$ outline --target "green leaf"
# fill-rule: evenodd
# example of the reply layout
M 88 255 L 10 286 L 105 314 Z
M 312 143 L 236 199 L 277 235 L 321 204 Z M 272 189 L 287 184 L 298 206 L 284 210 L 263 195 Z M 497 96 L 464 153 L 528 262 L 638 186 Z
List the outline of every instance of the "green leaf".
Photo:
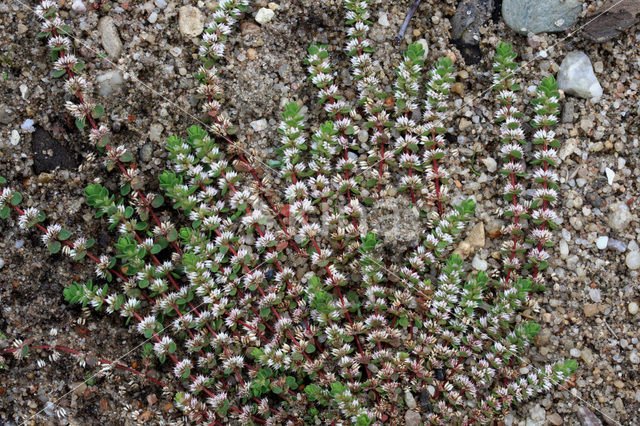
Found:
M 175 342 L 171 342 L 168 347 L 168 352 L 172 354 L 177 350 L 177 347 Z
M 92 112 L 93 118 L 97 118 L 96 119 L 100 117 L 104 114 L 104 107 L 99 104 L 97 104 L 94 108 Z
M 14 206 L 18 205 L 22 200 L 22 195 L 21 193 L 16 191 L 16 192 L 13 193 L 11 198 L 10 200 L 10 204 Z
M 70 237 L 71 233 L 67 230 L 63 228 L 60 231 L 58 234 L 58 240 L 63 241 L 67 240 Z
M 54 241 L 50 241 L 47 245 L 47 247 L 51 254 L 55 254 L 59 252 L 61 249 L 61 244 L 59 241 L 55 240 Z
M 85 120 L 83 119 L 76 118 L 75 123 L 76 127 L 80 130 L 83 130 L 85 126 Z
M 310 354 L 315 352 L 316 348 L 313 344 L 309 344 L 305 349 L 306 353 Z
M 10 208 L 8 206 L 4 206 L 1 210 L 0 208 L 0 219 L 5 219 L 9 216 L 10 212 Z
M 81 60 L 79 60 L 74 67 L 73 70 L 77 73 L 81 72 L 84 68 L 85 67 L 85 63 Z
M 66 74 L 66 70 L 54 70 L 52 73 L 53 77 L 55 78 L 59 78 Z

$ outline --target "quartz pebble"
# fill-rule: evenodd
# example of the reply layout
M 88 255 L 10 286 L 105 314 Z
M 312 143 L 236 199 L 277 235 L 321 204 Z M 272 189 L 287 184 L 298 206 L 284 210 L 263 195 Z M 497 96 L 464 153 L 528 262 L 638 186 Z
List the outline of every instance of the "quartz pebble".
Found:
M 265 119 L 262 119 L 251 122 L 250 125 L 254 131 L 258 132 L 263 131 L 267 128 L 268 123 Z
M 557 79 L 559 88 L 568 94 L 587 99 L 598 99 L 603 95 L 603 90 L 594 73 L 589 57 L 583 51 L 572 51 L 567 54 L 561 64 Z
M 383 27 L 387 27 L 390 25 L 387 14 L 385 12 L 381 12 L 379 16 L 378 23 L 380 25 Z
M 626 265 L 629 269 L 634 270 L 640 269 L 640 251 L 630 251 L 627 255 L 625 261 Z
M 628 304 L 628 311 L 631 315 L 635 315 L 638 312 L 639 306 L 635 301 L 633 301 Z
M 619 232 L 623 232 L 632 220 L 633 216 L 627 204 L 623 202 L 619 202 L 611 206 L 611 213 L 609 217 L 609 225 L 615 230 Z
M 607 248 L 608 240 L 609 240 L 608 236 L 601 236 L 597 238 L 596 243 L 597 248 L 601 250 L 605 250 Z
M 472 264 L 472 265 L 474 269 L 481 271 L 486 271 L 488 267 L 488 265 L 487 261 L 481 258 L 477 255 L 473 257 Z
M 259 9 L 255 17 L 256 22 L 257 22 L 262 25 L 267 23 L 271 21 L 276 13 L 272 10 L 267 8 L 262 8 L 260 9 Z

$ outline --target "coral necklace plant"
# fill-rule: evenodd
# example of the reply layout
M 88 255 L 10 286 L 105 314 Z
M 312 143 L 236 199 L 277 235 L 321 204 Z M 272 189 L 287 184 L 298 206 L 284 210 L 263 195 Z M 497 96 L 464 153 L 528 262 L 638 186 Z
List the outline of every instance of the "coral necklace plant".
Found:
M 327 121 L 310 123 L 298 102 L 287 103 L 273 139 L 278 148 L 267 169 L 286 183 L 281 190 L 256 171 L 266 164 L 246 151 L 234 136 L 244 128 L 233 124 L 222 108 L 226 41 L 249 4 L 246 0 L 220 0 L 198 50 L 203 63 L 197 74 L 203 110 L 210 121 L 189 127 L 184 136 L 174 135 L 165 142 L 171 167 L 158 176 L 161 194 L 144 192 L 145 181 L 125 147 L 113 144 L 101 106 L 91 100 L 82 62 L 71 53 L 70 28 L 60 19 L 56 2 L 44 0 L 37 10 L 54 59 L 54 78 L 66 78 L 65 87 L 76 99 L 65 106 L 76 119 L 76 125 L 104 153 L 107 170 L 121 173 L 120 195 L 114 195 L 97 183 L 85 188 L 86 202 L 118 237 L 113 258 L 93 252 L 93 240 L 80 238 L 71 243 L 71 233 L 57 224 L 46 224 L 46 215 L 36 208 L 21 209 L 22 195 L 5 186 L 0 195 L 0 217 L 7 219 L 13 211 L 21 228 L 38 228 L 49 251 L 95 262 L 96 282 L 72 283 L 64 291 L 65 300 L 124 316 L 144 339 L 142 354 L 151 366 L 170 365 L 174 377 L 161 380 L 175 393 L 175 401 L 192 422 L 259 424 L 355 423 L 363 425 L 404 418 L 405 393 L 421 394 L 420 416 L 431 424 L 484 424 L 501 418 L 517 405 L 567 380 L 577 367 L 572 360 L 536 368 L 523 377 L 513 367 L 539 330 L 538 324 L 517 319 L 532 291 L 541 289 L 557 214 L 550 210 L 558 195 L 552 168 L 559 143 L 551 129 L 557 122 L 559 96 L 553 77 L 543 79 L 534 102 L 533 143 L 539 147 L 530 163 L 538 168 L 532 176 L 537 189 L 532 200 L 525 198 L 527 136 L 519 124 L 515 53 L 507 43 L 496 46 L 494 85 L 506 183 L 504 213 L 513 222 L 505 228 L 504 273 L 497 281 L 471 269 L 451 248 L 476 210 L 472 199 L 453 206 L 448 195 L 447 128 L 454 115 L 449 103 L 456 72 L 450 59 L 440 58 L 423 79 L 425 52 L 418 43 L 410 44 L 398 67 L 392 97 L 380 89 L 380 68 L 368 35 L 372 25 L 368 0 L 345 0 L 347 51 L 357 89 L 357 102 L 349 103 L 335 82 L 329 47 L 312 43 L 305 61 Z M 381 203 L 405 200 L 420 212 L 423 228 L 418 246 L 404 247 L 404 253 L 390 253 L 385 241 L 373 232 L 369 220 Z M 175 221 L 155 210 L 166 203 L 173 208 Z M 20 342 L 10 353 L 25 354 L 26 343 Z M 525 220 L 530 218 L 535 226 L 525 239 Z

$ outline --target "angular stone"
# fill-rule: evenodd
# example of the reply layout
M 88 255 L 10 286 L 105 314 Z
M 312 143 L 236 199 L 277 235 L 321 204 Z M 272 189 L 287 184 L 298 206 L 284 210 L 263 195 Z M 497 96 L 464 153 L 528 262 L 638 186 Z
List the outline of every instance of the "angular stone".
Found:
M 593 68 L 588 56 L 583 51 L 574 51 L 568 53 L 562 62 L 559 70 L 557 80 L 559 88 L 568 94 L 587 99 L 595 98 L 598 99 L 602 96 L 603 90 L 595 75 Z
M 120 56 L 123 46 L 113 19 L 106 15 L 105 17 L 101 18 L 98 25 L 98 29 L 100 33 L 103 47 L 111 59 L 115 59 Z
M 454 253 L 460 255 L 464 259 L 472 253 L 478 248 L 484 247 L 485 243 L 485 235 L 484 224 L 480 222 L 473 227 L 464 241 L 459 244 Z
M 637 0 L 607 0 L 593 15 L 586 18 L 587 22 L 582 32 L 587 39 L 600 43 L 608 41 L 614 38 L 624 31 L 640 21 L 640 2 Z
M 571 27 L 576 21 L 579 14 L 582 10 L 582 0 L 503 0 L 502 7 L 502 15 L 507 25 L 512 29 L 524 35 L 528 33 L 558 32 L 563 31 Z

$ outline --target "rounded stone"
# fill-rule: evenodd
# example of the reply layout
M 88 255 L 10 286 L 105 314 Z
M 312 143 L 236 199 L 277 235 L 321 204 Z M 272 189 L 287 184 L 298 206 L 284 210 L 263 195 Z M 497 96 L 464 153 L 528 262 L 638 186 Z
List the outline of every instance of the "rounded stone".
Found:
M 632 315 L 638 314 L 637 313 L 639 309 L 639 304 L 634 301 L 633 301 L 628 304 L 628 312 Z
M 258 11 L 255 18 L 256 22 L 257 22 L 262 25 L 267 23 L 270 22 L 273 18 L 275 14 L 276 13 L 272 10 L 267 8 L 262 8 L 258 10 Z
M 179 9 L 179 19 L 178 17 L 179 30 L 182 35 L 190 38 L 198 36 L 203 32 L 204 26 L 204 19 L 203 15 L 199 9 L 193 6 L 184 6 Z
M 626 264 L 629 269 L 634 270 L 640 269 L 640 251 L 630 251 L 627 255 L 625 261 Z
M 524 35 L 529 33 L 558 32 L 563 31 L 571 27 L 576 21 L 580 12 L 582 11 L 582 0 L 504 0 L 502 3 L 502 15 L 506 24 L 512 29 Z
M 101 18 L 99 22 L 98 27 L 101 37 L 102 46 L 112 60 L 119 57 L 122 51 L 122 42 L 120 38 L 113 18 L 106 16 Z

